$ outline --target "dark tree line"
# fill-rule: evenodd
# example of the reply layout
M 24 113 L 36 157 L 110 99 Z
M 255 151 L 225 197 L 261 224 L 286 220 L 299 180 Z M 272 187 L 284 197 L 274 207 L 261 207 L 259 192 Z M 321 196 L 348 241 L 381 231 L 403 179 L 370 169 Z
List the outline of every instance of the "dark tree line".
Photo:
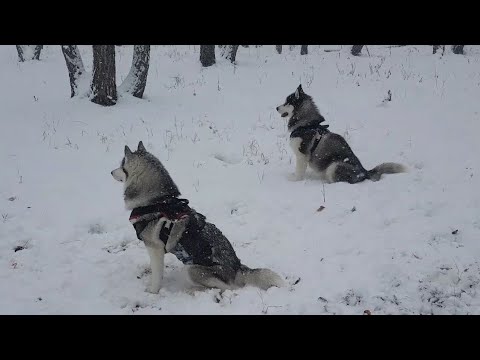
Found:
M 466 45 L 452 45 L 452 51 L 454 54 L 463 55 L 464 53 L 464 46 Z M 436 54 L 439 49 L 441 48 L 442 50 L 442 55 L 444 54 L 445 50 L 445 45 L 433 45 L 433 54 Z
M 301 45 L 300 55 L 307 55 L 308 53 L 308 45 Z M 275 45 L 275 49 L 278 54 L 282 54 L 283 46 L 284 45 Z M 290 49 L 292 49 L 291 47 Z
M 366 45 L 353 45 L 351 49 L 351 54 L 355 56 L 359 56 L 361 54 L 362 48 Z M 464 50 L 463 50 L 465 45 L 452 45 L 452 52 L 455 54 L 463 55 L 464 54 Z M 441 47 L 442 51 L 442 55 L 444 54 L 445 50 L 445 45 L 432 45 L 433 49 L 433 54 L 436 54 Z
M 200 45 L 200 61 L 203 67 L 208 67 L 216 63 L 215 50 L 215 45 Z M 228 60 L 232 63 L 235 63 L 238 50 L 240 45 L 223 45 L 218 45 L 219 53 L 220 56 Z M 301 45 L 301 55 L 305 55 L 308 54 L 308 45 Z M 275 45 L 276 50 L 280 55 L 282 52 L 282 45 Z M 241 45 L 243 47 L 248 48 L 250 45 Z M 263 45 L 254 45 L 258 47 Z
M 123 83 L 117 88 L 116 81 L 115 45 L 93 45 L 93 72 L 90 83 L 91 101 L 104 106 L 115 105 L 118 99 L 118 93 L 128 93 L 137 98 L 142 98 L 146 87 L 150 60 L 150 45 L 134 45 L 134 50 L 131 68 Z M 86 75 L 85 69 L 80 52 L 77 45 L 61 45 L 68 72 L 72 97 L 79 95 L 79 83 Z M 16 45 L 19 61 L 34 60 L 39 60 L 43 45 Z M 200 62 L 203 67 L 212 66 L 216 62 L 215 45 L 200 45 Z M 220 56 L 234 63 L 240 45 L 218 45 Z M 359 56 L 365 45 L 353 45 L 350 51 L 352 55 Z M 452 45 L 452 53 L 457 54 L 464 54 L 464 45 Z M 443 55 L 446 45 L 432 45 L 434 55 L 441 47 Z M 300 55 L 308 55 L 308 45 L 301 45 Z M 277 53 L 282 54 L 282 45 L 274 45 Z M 247 48 L 248 44 L 241 46 Z M 290 49 L 294 48 L 291 44 Z
M 200 50 L 200 61 L 203 67 L 207 67 L 213 65 L 215 62 L 215 45 L 201 45 Z M 240 45 L 218 45 L 220 52 L 220 56 L 225 58 L 229 60 L 233 63 L 235 62 L 238 49 Z M 308 54 L 308 45 L 301 45 L 301 49 L 300 54 L 304 55 Z M 275 45 L 275 48 L 278 54 L 281 54 L 283 46 L 281 45 Z M 242 47 L 248 47 L 248 45 L 242 45 Z

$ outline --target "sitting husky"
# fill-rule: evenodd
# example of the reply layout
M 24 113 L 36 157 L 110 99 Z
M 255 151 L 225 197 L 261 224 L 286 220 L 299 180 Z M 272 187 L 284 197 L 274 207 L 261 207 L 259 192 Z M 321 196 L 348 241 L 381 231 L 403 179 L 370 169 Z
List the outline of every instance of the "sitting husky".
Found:
M 149 254 L 152 274 L 151 286 L 146 290 L 152 293 L 158 293 L 162 284 L 165 253 L 171 252 L 185 264 L 189 265 L 188 274 L 191 281 L 197 285 L 209 288 L 236 289 L 249 284 L 264 289 L 274 286 L 281 287 L 283 282 L 279 275 L 268 269 L 251 269 L 241 263 L 229 241 L 216 226 L 206 221 L 205 216 L 197 212 L 188 205 L 188 200 L 178 198 L 181 193 L 167 171 L 159 160 L 147 151 L 140 140 L 137 151 L 133 152 L 126 145 L 121 166 L 111 172 L 114 179 L 124 183 L 124 198 L 127 209 L 131 210 L 130 221 L 135 229 L 138 239 L 144 242 Z
M 380 180 L 382 174 L 389 174 L 406 172 L 406 166 L 395 163 L 383 163 L 370 170 L 366 170 L 353 152 L 344 138 L 340 135 L 331 132 L 327 129 L 329 125 L 321 125 L 325 120 L 314 103 L 312 97 L 305 93 L 300 84 L 295 92 L 287 97 L 285 103 L 276 108 L 283 118 L 288 119 L 288 129 L 290 133 L 290 144 L 296 156 L 296 170 L 291 180 L 297 181 L 304 179 L 308 164 L 321 175 L 322 180 L 329 183 L 338 182 L 347 182 L 351 184 L 361 182 L 367 179 L 374 181 Z

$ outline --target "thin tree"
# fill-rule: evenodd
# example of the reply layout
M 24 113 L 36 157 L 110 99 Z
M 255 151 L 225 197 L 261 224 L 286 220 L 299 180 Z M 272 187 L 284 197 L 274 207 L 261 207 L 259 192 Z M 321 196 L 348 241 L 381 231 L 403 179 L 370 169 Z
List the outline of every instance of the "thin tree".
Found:
M 239 45 L 219 45 L 220 51 L 220 55 L 231 62 L 232 63 L 234 63 L 236 59 L 236 55 L 239 47 Z
M 215 45 L 201 45 L 200 48 L 200 61 L 203 67 L 207 67 L 212 65 L 215 64 Z
M 308 53 L 308 45 L 301 45 L 301 50 L 300 54 L 303 55 L 309 54 Z
M 282 52 L 282 45 L 275 45 L 276 50 L 278 54 L 281 54 Z
M 138 98 L 142 98 L 143 96 L 147 81 L 148 72 L 149 68 L 150 52 L 150 45 L 134 45 L 134 50 L 132 64 L 129 72 L 127 76 L 119 88 L 119 92 L 125 92 L 129 93 Z
M 436 53 L 441 47 L 442 49 L 442 55 L 444 55 L 445 49 L 445 45 L 433 45 L 433 54 L 437 54 Z
M 62 50 L 66 63 L 69 75 L 71 91 L 71 97 L 78 95 L 78 82 L 81 77 L 85 74 L 85 70 L 81 56 L 77 45 L 61 45 Z
M 97 104 L 105 106 L 111 106 L 116 104 L 117 100 L 116 75 L 115 58 L 115 45 L 93 45 L 93 76 L 91 84 L 92 96 L 91 101 Z
M 21 62 L 23 62 L 27 60 L 39 60 L 40 58 L 41 50 L 43 49 L 43 45 L 34 45 L 33 49 L 31 45 L 16 45 L 16 47 L 20 63 Z M 28 51 L 24 50 L 28 49 Z
M 351 50 L 351 54 L 355 56 L 359 56 L 361 53 L 361 51 L 364 45 L 353 45 Z
M 43 45 L 35 45 L 35 46 L 33 54 L 33 59 L 35 60 L 39 60 L 41 52 L 43 48 Z
M 24 62 L 25 61 L 23 47 L 20 45 L 16 45 L 17 53 L 18 53 L 18 57 L 20 62 Z
M 452 51 L 454 54 L 458 54 L 463 55 L 464 53 L 464 46 L 466 45 L 452 45 Z

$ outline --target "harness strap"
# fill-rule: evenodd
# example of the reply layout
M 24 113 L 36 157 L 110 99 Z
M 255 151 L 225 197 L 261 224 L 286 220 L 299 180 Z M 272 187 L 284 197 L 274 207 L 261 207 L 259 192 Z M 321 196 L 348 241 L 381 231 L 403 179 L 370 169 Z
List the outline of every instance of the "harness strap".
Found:
M 164 218 L 168 220 L 168 225 L 166 221 L 160 232 L 160 239 L 166 244 L 173 226 L 176 221 L 183 219 L 189 216 L 192 210 L 188 205 L 188 200 L 169 197 L 165 197 L 159 202 L 152 205 L 136 208 L 132 210 L 129 220 L 136 230 L 138 240 L 142 240 L 140 235 L 151 222 Z
M 316 135 L 314 143 L 310 151 L 310 154 L 312 154 L 317 147 L 322 138 L 324 134 L 325 133 L 317 133 L 317 135 Z

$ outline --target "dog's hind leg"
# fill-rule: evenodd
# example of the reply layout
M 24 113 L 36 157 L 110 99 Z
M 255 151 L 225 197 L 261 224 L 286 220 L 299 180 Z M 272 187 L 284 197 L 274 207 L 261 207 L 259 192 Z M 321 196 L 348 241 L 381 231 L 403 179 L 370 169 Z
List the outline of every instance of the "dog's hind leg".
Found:
M 188 274 L 190 279 L 193 283 L 197 285 L 201 285 L 208 288 L 217 288 L 223 290 L 232 290 L 237 287 L 233 285 L 235 277 L 235 271 L 228 267 L 218 265 L 212 266 L 190 265 L 188 268 Z
M 368 178 L 367 170 L 363 169 L 363 167 L 355 166 L 351 164 L 344 162 L 337 162 L 331 165 L 330 165 L 326 172 L 330 182 L 347 182 L 353 184 L 363 181 Z
M 158 293 L 161 287 L 163 277 L 164 267 L 164 258 L 165 252 L 164 248 L 160 246 L 154 247 L 146 246 L 150 258 L 151 272 L 152 272 L 151 277 L 151 284 L 146 291 L 154 294 Z

